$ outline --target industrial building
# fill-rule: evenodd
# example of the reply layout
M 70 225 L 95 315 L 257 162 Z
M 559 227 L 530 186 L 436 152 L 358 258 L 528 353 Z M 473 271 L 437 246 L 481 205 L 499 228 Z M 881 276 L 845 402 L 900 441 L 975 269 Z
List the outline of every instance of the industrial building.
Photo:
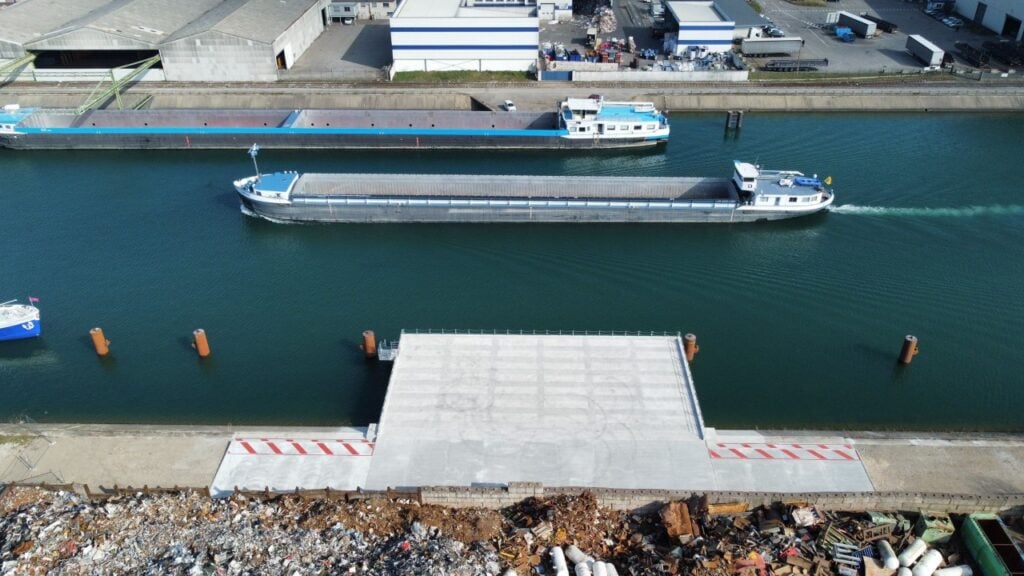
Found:
M 692 50 L 712 52 L 727 52 L 731 50 L 737 24 L 720 11 L 714 1 L 673 1 L 666 3 L 667 11 L 665 17 L 667 31 L 678 31 L 674 52 L 676 56 L 681 56 Z
M 391 18 L 390 27 L 393 59 L 392 72 L 469 70 L 474 71 L 527 71 L 536 65 L 539 42 L 539 19 L 534 1 L 511 2 L 480 0 L 405 0 Z
M 146 79 L 190 81 L 276 81 L 278 70 L 288 69 L 324 29 L 327 18 L 326 0 L 179 0 L 173 3 L 162 0 L 33 0 L 6 7 L 0 20 L 0 65 L 24 60 L 26 72 L 38 79 L 96 79 L 82 71 L 104 72 L 112 68 L 131 67 L 136 63 L 159 55 L 159 60 L 146 74 Z
M 328 15 L 331 21 L 337 23 L 348 23 L 346 19 L 361 20 L 377 20 L 390 18 L 398 6 L 400 0 L 378 1 L 359 1 L 331 0 L 328 9 Z
M 1024 28 L 1021 23 L 1024 19 L 1024 3 L 1019 0 L 957 0 L 955 7 L 956 12 L 963 16 L 1006 38 L 1020 41 L 1024 39 Z

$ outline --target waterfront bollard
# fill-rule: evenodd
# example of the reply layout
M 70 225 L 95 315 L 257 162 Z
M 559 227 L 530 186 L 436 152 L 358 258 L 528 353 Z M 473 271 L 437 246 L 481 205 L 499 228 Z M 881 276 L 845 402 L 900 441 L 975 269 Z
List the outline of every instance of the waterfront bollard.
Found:
M 362 333 L 363 339 L 363 348 L 366 359 L 374 359 L 377 355 L 377 349 L 375 335 L 372 330 L 367 330 Z
M 918 346 L 918 341 L 916 337 L 912 335 L 906 335 L 899 358 L 899 363 L 904 364 L 910 364 L 919 351 Z
M 193 331 L 193 338 L 194 336 L 193 346 L 201 358 L 205 358 L 209 356 L 211 352 L 205 330 L 200 328 Z
M 684 336 L 684 350 L 687 361 L 692 363 L 696 354 L 699 352 L 699 347 L 697 344 L 697 338 L 693 333 L 689 333 Z
M 95 327 L 90 330 L 90 335 L 97 355 L 102 357 L 107 355 L 109 352 L 109 346 L 110 342 L 106 340 L 102 329 L 98 327 Z

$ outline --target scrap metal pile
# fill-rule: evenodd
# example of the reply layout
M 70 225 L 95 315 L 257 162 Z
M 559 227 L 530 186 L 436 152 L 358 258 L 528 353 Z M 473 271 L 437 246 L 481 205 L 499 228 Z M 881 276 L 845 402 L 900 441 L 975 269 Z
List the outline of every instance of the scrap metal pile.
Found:
M 657 515 L 621 512 L 599 507 L 593 494 L 528 499 L 502 510 L 456 509 L 421 504 L 411 499 L 370 498 L 351 500 L 295 496 L 213 499 L 196 492 L 136 494 L 93 501 L 73 493 L 23 488 L 8 490 L 0 501 L 0 574 L 238 574 L 521 575 L 588 576 L 647 575 L 728 576 L 916 576 L 972 576 L 948 516 L 884 514 L 832 513 L 792 503 L 748 510 L 745 504 L 715 505 L 698 498 L 666 504 Z

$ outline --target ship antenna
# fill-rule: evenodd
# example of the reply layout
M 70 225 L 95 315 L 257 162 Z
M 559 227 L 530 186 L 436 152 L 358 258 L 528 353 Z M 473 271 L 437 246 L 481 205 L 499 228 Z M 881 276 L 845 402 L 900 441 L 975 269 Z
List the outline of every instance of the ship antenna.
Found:
M 249 154 L 253 161 L 257 179 L 259 179 L 260 173 L 257 161 L 257 156 L 260 150 L 259 144 L 254 143 L 249 150 Z

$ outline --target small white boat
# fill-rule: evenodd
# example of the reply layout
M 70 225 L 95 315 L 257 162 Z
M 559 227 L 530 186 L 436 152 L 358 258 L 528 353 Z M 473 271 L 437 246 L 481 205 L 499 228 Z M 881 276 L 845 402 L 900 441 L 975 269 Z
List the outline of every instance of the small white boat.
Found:
M 0 341 L 14 340 L 40 336 L 40 314 L 38 308 L 30 305 L 18 304 L 16 300 L 0 303 Z

